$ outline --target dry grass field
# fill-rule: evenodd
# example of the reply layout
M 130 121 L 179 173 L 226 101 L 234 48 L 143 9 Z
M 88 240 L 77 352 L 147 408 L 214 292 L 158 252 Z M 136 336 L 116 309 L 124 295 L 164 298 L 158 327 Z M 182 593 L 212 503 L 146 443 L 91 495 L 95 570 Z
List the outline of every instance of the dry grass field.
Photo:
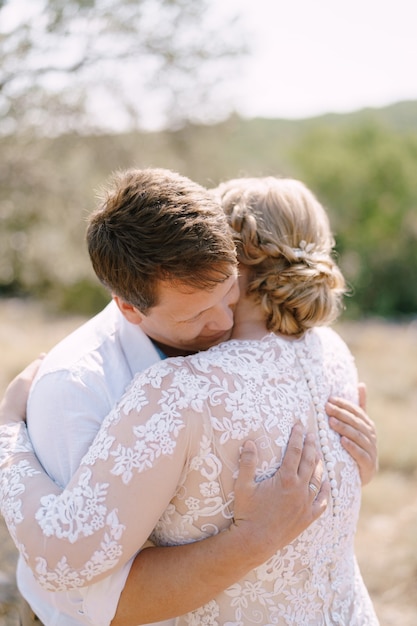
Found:
M 357 554 L 364 577 L 373 600 L 382 626 L 416 626 L 417 622 L 417 322 L 399 325 L 378 321 L 360 323 L 343 323 L 338 329 L 355 355 L 361 378 L 368 385 L 368 411 L 377 424 L 380 456 L 380 470 L 378 476 L 363 490 L 363 504 L 357 538 Z M 19 301 L 0 301 L 0 394 L 14 374 L 39 353 L 46 350 L 83 321 L 81 318 L 50 318 L 39 306 Z M 16 552 L 0 519 L 0 626 L 17 626 L 16 608 L 17 596 L 14 584 L 14 569 Z

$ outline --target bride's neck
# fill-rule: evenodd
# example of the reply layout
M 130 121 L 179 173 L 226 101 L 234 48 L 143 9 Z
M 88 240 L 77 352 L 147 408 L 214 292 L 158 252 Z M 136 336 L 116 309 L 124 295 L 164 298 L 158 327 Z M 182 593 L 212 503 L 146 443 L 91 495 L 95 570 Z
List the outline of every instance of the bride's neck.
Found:
M 232 339 L 260 339 L 265 336 L 268 332 L 265 322 L 265 318 L 260 306 L 256 304 L 245 296 L 241 296 L 235 311 L 234 320 L 234 325 L 232 335 Z
M 250 270 L 245 265 L 240 265 L 239 272 L 239 277 L 240 297 L 234 313 L 234 322 L 232 338 L 237 339 L 261 339 L 268 332 L 265 321 L 265 315 L 259 304 L 255 303 L 253 297 L 248 296 L 246 293 Z

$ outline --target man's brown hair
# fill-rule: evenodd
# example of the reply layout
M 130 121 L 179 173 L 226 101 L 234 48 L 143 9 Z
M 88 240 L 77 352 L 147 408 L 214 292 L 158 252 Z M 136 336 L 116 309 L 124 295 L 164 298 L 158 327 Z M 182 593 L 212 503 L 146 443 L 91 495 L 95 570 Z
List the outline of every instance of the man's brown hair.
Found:
M 139 309 L 143 313 L 157 304 L 159 280 L 168 280 L 194 289 L 211 289 L 230 276 L 236 264 L 236 252 L 226 218 L 220 204 L 209 191 L 185 177 L 166 169 L 151 168 L 147 169 L 132 169 L 114 174 L 110 185 L 104 192 L 99 208 L 90 216 L 87 231 L 88 249 L 93 267 L 99 279 L 111 292 Z

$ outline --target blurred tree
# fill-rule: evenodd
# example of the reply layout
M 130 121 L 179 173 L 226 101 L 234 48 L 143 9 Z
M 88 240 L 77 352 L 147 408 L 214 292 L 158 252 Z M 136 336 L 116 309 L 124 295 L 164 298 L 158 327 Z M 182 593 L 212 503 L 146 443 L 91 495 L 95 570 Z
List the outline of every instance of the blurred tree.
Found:
M 245 52 L 239 20 L 226 8 L 213 10 L 210 0 L 0 0 L 0 208 L 0 295 L 34 294 L 59 300 L 63 289 L 71 293 L 80 311 L 89 285 L 96 284 L 84 247 L 84 217 L 92 207 L 94 190 L 114 169 L 136 165 L 141 149 L 152 166 L 152 158 L 138 139 L 118 141 L 114 135 L 103 136 L 99 147 L 91 145 L 92 136 L 121 127 L 130 131 L 150 123 L 180 131 L 189 121 L 213 121 L 229 113 L 228 84 L 237 74 L 236 65 Z
M 245 50 L 241 43 L 244 39 L 236 15 L 216 13 L 208 0 L 0 0 L 0 113 L 2 121 L 1 134 L 12 134 L 34 126 L 43 134 L 120 126 L 131 129 L 147 122 L 167 127 L 178 127 L 188 120 L 202 121 L 219 119 L 230 111 L 227 83 L 236 73 L 236 63 Z

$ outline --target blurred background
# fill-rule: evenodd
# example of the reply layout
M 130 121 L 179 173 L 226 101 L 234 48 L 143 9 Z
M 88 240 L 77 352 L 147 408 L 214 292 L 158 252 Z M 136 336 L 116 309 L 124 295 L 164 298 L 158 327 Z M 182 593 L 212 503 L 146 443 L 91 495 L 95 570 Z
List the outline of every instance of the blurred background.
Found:
M 329 0 L 227 0 L 35 0 L 0 0 L 0 392 L 21 367 L 101 308 L 109 299 L 91 271 L 84 239 L 86 217 L 95 206 L 97 192 L 114 170 L 129 167 L 164 167 L 177 170 L 209 188 L 230 177 L 274 175 L 300 178 L 312 189 L 329 212 L 337 243 L 338 260 L 351 288 L 338 329 L 354 352 L 362 379 L 368 384 L 369 412 L 377 423 L 380 446 L 380 474 L 364 491 L 364 503 L 358 537 L 358 555 L 382 625 L 415 626 L 417 611 L 417 452 L 417 109 L 416 38 L 417 8 L 414 0 L 351 0 L 342 4 Z M 15 551 L 1 526 L 0 595 L 0 626 L 13 624 L 16 595 L 13 579 Z

